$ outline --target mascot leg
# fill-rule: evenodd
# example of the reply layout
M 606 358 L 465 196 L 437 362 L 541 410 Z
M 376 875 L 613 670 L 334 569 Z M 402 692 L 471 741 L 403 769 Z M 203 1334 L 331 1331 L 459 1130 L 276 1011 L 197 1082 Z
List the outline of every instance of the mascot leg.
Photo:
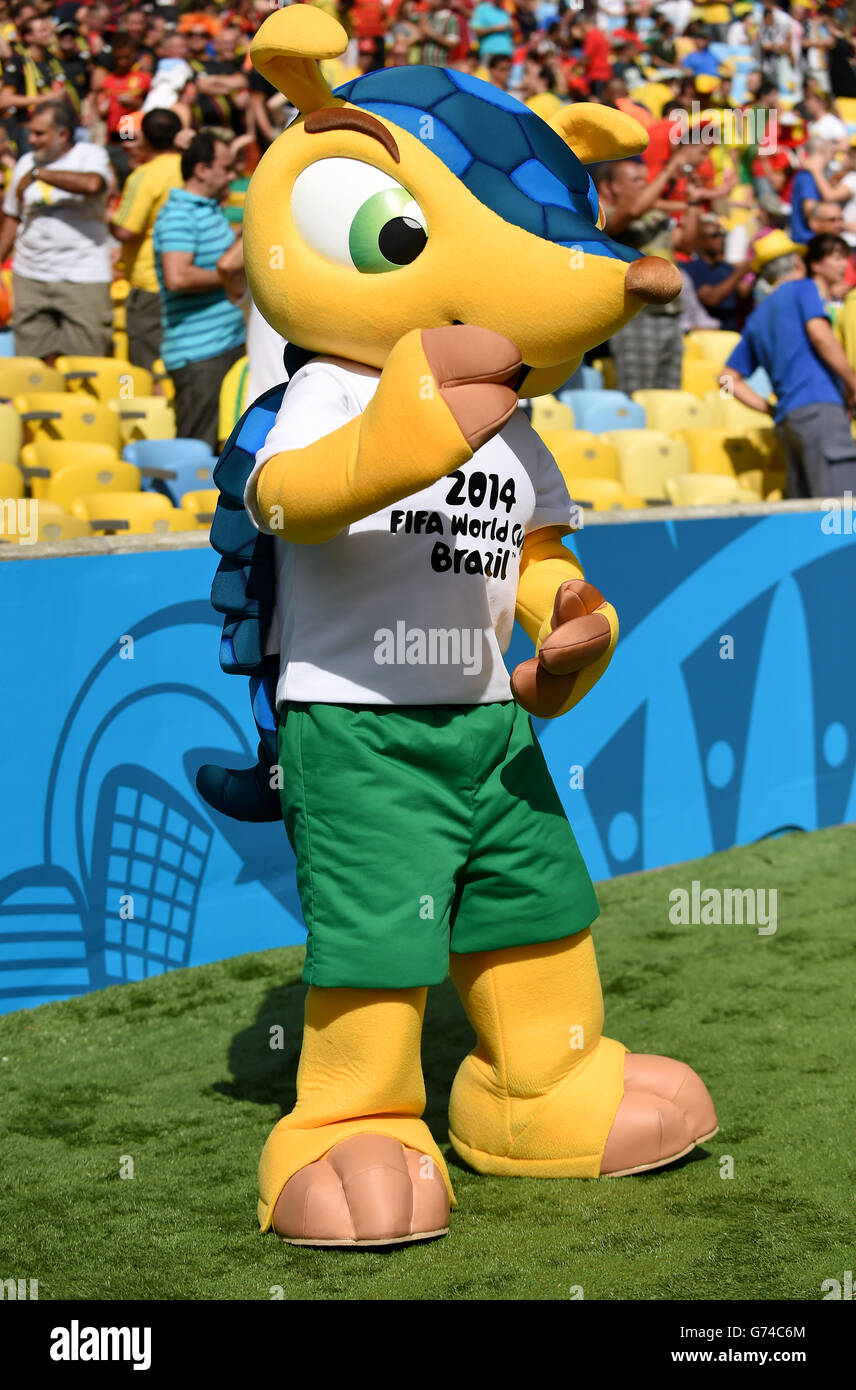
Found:
M 296 1106 L 272 1129 L 259 1162 L 259 1221 L 263 1232 L 272 1227 L 281 1238 L 294 1244 L 369 1245 L 405 1242 L 442 1234 L 448 1230 L 449 1205 L 455 1201 L 445 1162 L 422 1117 L 426 1098 L 420 1058 L 420 1041 L 427 989 L 379 990 L 310 987 L 307 994 L 303 1043 L 298 1073 Z
M 457 1072 L 450 1099 L 450 1139 L 457 1153 L 478 1172 L 510 1176 L 553 1177 L 593 1177 L 642 1171 L 674 1161 L 717 1130 L 716 1115 L 704 1084 L 687 1065 L 661 1057 L 631 1054 L 621 1044 L 603 1036 L 603 1001 L 591 933 L 587 930 L 571 937 L 543 944 L 451 956 L 451 974 L 479 1042 Z

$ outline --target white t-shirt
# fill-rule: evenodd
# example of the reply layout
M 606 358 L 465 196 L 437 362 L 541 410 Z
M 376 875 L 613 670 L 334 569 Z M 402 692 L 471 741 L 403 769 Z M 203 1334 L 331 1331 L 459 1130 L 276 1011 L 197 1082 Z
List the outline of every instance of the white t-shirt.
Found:
M 189 63 L 179 58 L 163 58 L 159 61 L 153 77 L 151 86 L 142 108 L 144 114 L 156 109 L 169 109 L 177 102 L 188 83 L 193 80 L 194 73 Z
M 17 161 L 3 203 L 3 213 L 20 219 L 13 255 L 13 269 L 22 276 L 41 281 L 61 281 L 77 283 L 109 283 L 111 279 L 110 249 L 105 214 L 107 196 L 114 186 L 112 170 L 105 149 L 88 142 L 75 142 L 66 153 L 46 167 L 57 170 L 99 173 L 105 180 L 105 190 L 93 196 L 69 193 L 36 179 L 26 188 L 19 204 L 17 186 L 25 174 L 34 167 L 34 155 L 30 152 Z
M 808 132 L 811 137 L 824 140 L 832 143 L 836 143 L 845 139 L 847 135 L 847 128 L 844 122 L 832 112 L 825 112 L 822 116 L 808 126 Z
M 521 549 L 526 533 L 549 525 L 572 527 L 571 501 L 557 463 L 519 410 L 498 435 L 481 447 L 468 464 L 419 492 L 353 524 L 325 543 L 300 545 L 277 538 L 277 619 L 280 659 L 277 700 L 412 705 L 484 703 L 511 699 L 509 676 L 503 660 L 513 629 Z M 263 464 L 280 451 L 304 447 L 363 412 L 376 390 L 379 371 L 323 356 L 296 372 L 246 485 L 245 504 L 256 527 L 269 532 L 258 510 L 256 480 Z

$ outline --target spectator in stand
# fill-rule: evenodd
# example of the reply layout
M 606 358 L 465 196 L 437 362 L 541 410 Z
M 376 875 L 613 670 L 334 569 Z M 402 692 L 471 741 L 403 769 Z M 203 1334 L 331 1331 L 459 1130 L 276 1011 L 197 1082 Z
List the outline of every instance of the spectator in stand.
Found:
M 445 0 L 428 0 L 428 11 L 419 19 L 419 31 L 421 38 L 421 61 L 423 65 L 442 67 L 449 66 L 451 56 L 458 48 L 460 41 L 460 30 L 458 14 Z
M 213 41 L 214 54 L 194 57 L 191 63 L 197 96 L 193 108 L 194 124 L 198 127 L 214 125 L 227 128 L 237 135 L 245 131 L 245 116 L 249 103 L 249 79 L 243 68 L 243 59 L 237 56 L 237 48 L 241 35 L 240 27 L 229 21 L 223 21 Z M 190 38 L 202 31 L 190 30 Z
M 598 98 L 612 77 L 612 66 L 610 60 L 610 46 L 606 35 L 598 26 L 591 16 L 585 15 L 579 17 L 571 29 L 571 36 L 582 44 L 582 58 L 584 75 L 591 95 Z
M 856 376 L 826 314 L 825 301 L 843 299 L 848 246 L 840 237 L 824 235 L 813 238 L 806 249 L 806 278 L 796 269 L 770 293 L 748 318 L 741 341 L 729 358 L 723 373 L 738 400 L 765 415 L 772 415 L 787 455 L 787 492 L 790 497 L 831 497 L 856 492 L 856 444 L 851 433 L 851 415 L 856 405 Z M 746 381 L 759 365 L 765 368 L 777 399 L 774 407 L 754 391 Z
M 809 140 L 803 148 L 802 155 L 803 160 L 802 167 L 795 173 L 791 189 L 791 234 L 796 243 L 805 243 L 810 239 L 811 233 L 807 223 L 807 215 L 813 205 L 821 200 L 823 196 L 821 184 L 824 180 L 823 172 L 829 156 L 829 149 L 824 141 Z
M 512 33 L 513 22 L 509 13 L 499 5 L 489 0 L 480 0 L 473 12 L 470 22 L 470 28 L 478 43 L 480 60 L 485 65 L 494 54 L 511 57 L 513 53 Z
M 828 34 L 832 42 L 828 57 L 829 86 L 833 97 L 856 98 L 856 48 L 852 28 L 845 28 L 836 13 L 828 8 L 820 12 Z
M 370 52 L 375 62 L 370 65 L 366 63 L 365 71 L 384 65 L 384 41 L 387 25 L 387 16 L 386 7 L 382 0 L 354 0 L 348 13 L 353 34 L 359 44 L 365 43 L 365 47 L 360 50 L 364 55 Z M 370 41 L 372 50 L 367 47 Z
M 680 148 L 661 171 L 648 182 L 644 164 L 631 158 L 601 165 L 597 173 L 597 186 L 609 236 L 647 255 L 656 255 L 674 261 L 676 252 L 689 253 L 694 249 L 698 222 L 698 200 L 687 205 L 682 226 L 675 227 L 669 214 L 657 206 L 670 183 L 678 177 L 686 154 Z M 681 327 L 682 297 L 662 305 L 645 304 L 641 312 L 609 340 L 616 370 L 618 388 L 629 395 L 640 389 L 680 389 L 682 376 L 683 342 Z
M 636 87 L 643 85 L 647 82 L 642 66 L 644 60 L 640 59 L 636 46 L 632 43 L 626 42 L 619 46 L 613 53 L 613 67 L 614 79 L 622 82 L 630 95 Z
M 847 128 L 843 120 L 831 110 L 831 98 L 813 86 L 806 91 L 803 101 L 797 109 L 807 120 L 809 137 L 822 140 L 843 150 L 849 148 L 849 138 Z
M 788 15 L 774 5 L 774 0 L 763 0 L 763 9 L 755 45 L 761 75 L 778 87 L 782 61 L 789 58 L 792 50 L 791 35 L 791 21 Z
M 79 115 L 84 112 L 90 87 L 91 55 L 81 40 L 77 26 L 71 22 L 66 21 L 59 24 L 56 29 L 56 50 L 63 70 L 66 87 L 66 94 L 73 102 L 76 111 Z
M 422 35 L 417 0 L 403 0 L 397 11 L 397 17 L 387 31 L 386 40 L 388 56 L 394 60 L 389 65 L 416 64 L 422 62 Z
M 20 40 L 3 66 L 0 88 L 0 108 L 4 113 L 4 123 L 11 142 L 21 156 L 29 149 L 27 123 L 40 104 L 66 95 L 66 79 L 62 63 L 49 52 L 53 37 L 53 22 L 51 18 L 39 15 L 19 20 L 18 29 Z
M 837 202 L 828 202 L 823 200 L 816 203 L 810 208 L 806 219 L 809 231 L 812 236 L 823 234 L 830 234 L 841 236 L 844 229 L 844 219 L 842 206 Z
M 172 189 L 154 224 L 153 240 L 156 274 L 162 297 L 162 330 L 161 356 L 175 386 L 176 423 L 178 436 L 205 439 L 214 450 L 217 444 L 219 390 L 225 372 L 244 353 L 245 318 L 224 287 L 224 277 L 230 272 L 236 249 L 232 229 L 221 206 L 234 175 L 234 155 L 229 145 L 206 130 L 197 133 L 181 157 L 183 187 Z
M 179 117 L 183 126 L 190 126 L 192 122 L 192 95 L 193 71 L 187 59 L 187 43 L 184 35 L 176 31 L 167 35 L 159 45 L 159 56 L 150 88 L 143 106 L 144 114 L 159 109 L 174 110 Z
M 645 42 L 649 64 L 658 68 L 673 69 L 678 68 L 674 25 L 661 11 L 655 15 L 653 30 L 649 32 Z
M 719 73 L 719 61 L 709 49 L 710 39 L 708 33 L 701 24 L 692 24 L 686 33 L 692 38 L 695 44 L 695 50 L 685 55 L 681 62 L 681 66 L 695 77 L 702 75 L 717 77 Z
M 141 110 L 151 83 L 151 74 L 137 64 L 135 44 L 124 31 L 119 31 L 111 46 L 111 58 L 109 70 L 103 70 L 98 89 L 98 111 L 106 122 L 108 154 L 121 187 L 131 170 L 125 142 L 134 137 L 135 125 L 131 115 Z
M 108 355 L 112 337 L 111 265 L 105 213 L 106 197 L 115 184 L 105 150 L 89 142 L 75 142 L 76 115 L 66 101 L 42 102 L 29 124 L 30 151 L 17 161 L 3 203 L 3 220 L 0 226 L 0 264 L 14 248 L 12 285 L 15 307 L 15 346 L 18 355 L 39 357 L 50 363 L 60 354 Z
M 681 269 L 686 271 L 695 286 L 699 301 L 716 320 L 721 329 L 734 332 L 739 330 L 742 306 L 752 298 L 752 257 L 734 266 L 728 263 L 724 258 L 725 229 L 714 214 L 703 214 L 699 221 L 695 253 Z
M 493 54 L 488 61 L 488 71 L 490 83 L 507 93 L 512 70 L 512 57 L 500 54 Z
M 161 333 L 161 300 L 155 268 L 152 236 L 155 221 L 171 190 L 182 186 L 181 159 L 174 143 L 182 127 L 178 114 L 164 109 L 155 109 L 144 115 L 141 128 L 142 159 L 125 183 L 121 204 L 109 226 L 113 236 L 122 243 L 124 273 L 131 286 L 126 302 L 126 319 L 129 344 L 129 361 L 150 370 L 155 360 L 160 357 Z

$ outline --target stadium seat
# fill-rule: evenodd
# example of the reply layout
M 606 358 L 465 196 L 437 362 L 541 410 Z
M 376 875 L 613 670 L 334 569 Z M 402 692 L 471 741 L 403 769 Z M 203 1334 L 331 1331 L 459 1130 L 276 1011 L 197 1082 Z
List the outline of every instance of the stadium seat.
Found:
M 709 403 L 690 392 L 674 390 L 640 390 L 633 393 L 632 399 L 644 408 L 648 427 L 652 429 L 670 432 L 687 428 L 713 426 L 713 410 Z
M 173 408 L 164 396 L 147 395 L 129 398 L 111 398 L 105 404 L 119 416 L 122 445 L 126 445 L 138 439 L 171 439 L 175 437 L 176 426 Z
M 684 341 L 685 352 L 697 358 L 711 361 L 715 365 L 723 365 L 740 340 L 740 333 L 723 330 L 714 330 L 696 329 L 686 334 Z
M 856 98 L 852 97 L 838 97 L 835 102 L 835 106 L 838 114 L 848 128 L 850 133 L 856 133 Z
M 109 444 L 118 452 L 120 436 L 118 415 L 101 404 L 79 393 L 55 392 L 41 392 L 15 396 L 14 403 L 24 428 L 24 443 L 34 443 L 43 440 L 70 440 Z
M 676 439 L 661 431 L 633 430 L 619 432 L 607 436 L 607 441 L 615 448 L 619 462 L 619 475 L 624 488 L 629 492 L 643 497 L 647 502 L 658 503 L 667 501 L 666 479 L 675 473 L 690 472 L 690 451 L 685 441 Z
M 715 391 L 708 394 L 706 398 L 712 405 L 715 427 L 725 429 L 736 435 L 744 435 L 750 431 L 774 432 L 774 423 L 772 417 L 766 416 L 737 400 L 733 396 Z
M 555 396 L 547 395 L 540 397 L 533 398 L 531 422 L 533 428 L 539 435 L 546 431 L 553 432 L 563 429 L 574 429 L 575 419 L 573 411 L 566 405 L 559 402 Z
M 692 473 L 675 475 L 666 480 L 666 489 L 669 499 L 677 506 L 715 506 L 741 502 L 755 502 L 761 500 L 759 494 L 741 486 L 737 480 L 719 475 L 704 475 Z
M 642 498 L 628 494 L 618 480 L 608 478 L 578 476 L 573 479 L 573 487 L 571 491 L 572 500 L 582 507 L 587 507 L 594 510 L 629 509 L 642 508 L 645 504 Z
M 48 483 L 47 499 L 73 513 L 73 504 L 78 498 L 96 493 L 101 494 L 109 492 L 132 492 L 140 490 L 140 473 L 133 465 L 115 458 L 107 464 L 79 463 L 63 467 L 55 473 Z
M 169 498 L 178 507 L 184 494 L 211 486 L 217 459 L 205 442 L 197 439 L 176 438 L 169 440 L 140 440 L 126 446 L 122 452 L 123 458 L 139 468 L 143 481 L 143 490 L 156 492 Z
M 562 430 L 558 431 L 545 431 L 540 437 L 553 455 L 569 487 L 573 479 L 577 476 L 610 478 L 619 481 L 618 457 L 613 446 L 604 440 L 604 436 L 581 430 Z
M 228 370 L 223 378 L 219 396 L 218 429 L 218 438 L 221 443 L 226 441 L 247 407 L 247 392 L 249 371 L 248 358 L 244 356 L 236 361 Z
M 645 428 L 646 416 L 643 408 L 620 391 L 586 391 L 563 392 L 563 404 L 570 406 L 574 415 L 575 427 L 595 433 Z
M 0 397 L 9 400 L 21 394 L 35 392 L 60 392 L 65 390 L 65 382 L 61 373 L 54 368 L 46 366 L 40 359 L 31 357 L 0 358 Z
M 0 461 L 7 463 L 14 464 L 18 462 L 21 448 L 22 432 L 21 422 L 17 412 L 11 404 L 4 403 L 0 405 Z
M 632 95 L 634 101 L 641 102 L 656 119 L 660 119 L 666 103 L 673 100 L 674 93 L 672 88 L 663 82 L 652 81 L 634 88 Z
M 691 393 L 702 398 L 712 391 L 717 389 L 721 367 L 708 359 L 691 355 L 685 353 L 682 366 L 682 389 L 684 393 Z
M 209 528 L 213 520 L 219 496 L 219 490 L 215 488 L 188 492 L 181 498 L 181 507 L 193 515 L 200 528 Z
M 766 456 L 755 439 L 748 435 L 734 436 L 727 429 L 698 427 L 679 430 L 679 436 L 689 445 L 691 460 L 691 472 L 734 477 L 748 470 L 764 469 Z
M 72 509 L 74 515 L 89 523 L 92 532 L 113 532 L 120 531 L 124 534 L 142 534 L 163 531 L 195 530 L 187 513 L 173 507 L 169 499 L 159 494 L 143 492 L 106 492 L 82 495 L 74 503 Z
M 162 359 L 158 358 L 153 362 L 152 371 L 155 383 L 159 386 L 162 393 L 166 399 L 172 401 L 175 395 L 175 390 L 173 381 L 166 369 Z
M 153 377 L 151 373 L 128 362 L 111 357 L 77 356 L 61 356 L 56 359 L 56 369 L 62 373 L 69 391 L 85 392 L 105 403 L 114 398 L 122 398 L 127 404 L 133 398 L 150 396 L 153 388 Z
M 72 515 L 52 503 L 41 500 L 32 504 L 34 510 L 28 519 L 29 526 L 35 524 L 36 530 L 35 541 L 38 543 L 87 537 L 91 537 L 91 529 L 87 523 Z M 0 536 L 0 540 L 13 543 L 23 543 L 23 535 Z M 31 533 L 27 540 L 32 544 Z
M 26 484 L 24 476 L 20 469 L 14 464 L 6 462 L 0 462 L 0 499 L 16 499 L 23 498 L 26 493 Z
M 591 364 L 601 375 L 603 388 L 610 390 L 616 389 L 616 377 L 614 361 L 611 357 L 595 359 Z
M 583 363 L 576 370 L 568 380 L 554 393 L 557 399 L 561 399 L 562 392 L 569 390 L 590 390 L 595 389 L 599 390 L 606 389 L 602 374 L 599 368 Z
M 14 333 L 9 329 L 0 331 L 0 358 L 11 358 L 15 356 Z
M 51 494 L 51 482 L 60 471 L 72 466 L 83 464 L 100 467 L 108 467 L 118 461 L 117 449 L 107 444 L 60 440 L 43 440 L 24 445 L 20 455 L 22 471 L 28 483 L 32 497 L 47 499 Z

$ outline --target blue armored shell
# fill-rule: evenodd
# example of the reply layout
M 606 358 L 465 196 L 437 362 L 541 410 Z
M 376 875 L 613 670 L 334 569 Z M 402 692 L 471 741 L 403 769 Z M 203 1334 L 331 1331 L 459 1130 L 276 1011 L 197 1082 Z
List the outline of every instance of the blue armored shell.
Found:
M 591 176 L 560 135 L 532 110 L 488 82 L 453 70 L 418 65 L 383 69 L 361 76 L 337 88 L 334 95 L 398 126 L 417 138 L 452 171 L 478 200 L 508 222 L 556 244 L 623 261 L 634 261 L 641 254 L 613 241 L 597 227 L 598 200 Z

